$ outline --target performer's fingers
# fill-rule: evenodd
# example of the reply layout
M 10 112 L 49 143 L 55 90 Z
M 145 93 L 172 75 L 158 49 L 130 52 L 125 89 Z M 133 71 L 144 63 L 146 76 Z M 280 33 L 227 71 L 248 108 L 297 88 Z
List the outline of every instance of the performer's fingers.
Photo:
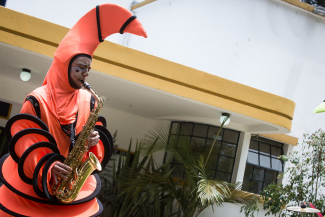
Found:
M 72 171 L 71 167 L 68 166 L 60 162 L 57 162 L 56 165 L 58 165 L 60 167 L 65 169 L 69 171 Z
M 98 135 L 99 135 L 98 131 L 93 131 L 89 136 L 89 138 L 92 138 L 97 136 Z
M 89 137 L 88 139 L 88 142 L 92 142 L 96 141 L 97 136 L 93 137 Z
M 97 144 L 98 144 L 99 140 L 100 140 L 100 136 L 98 135 L 95 137 L 89 138 L 88 141 L 88 145 L 91 147 Z
M 57 176 L 62 178 L 66 180 L 67 180 L 67 176 L 66 176 L 58 171 L 56 169 L 55 171 L 54 169 L 53 174 L 57 175 Z
M 54 170 L 57 171 L 63 174 L 69 175 L 71 171 L 67 171 L 66 169 L 61 167 L 57 165 L 56 165 L 52 168 L 56 169 Z
M 96 137 L 92 137 L 91 140 L 92 142 L 96 142 L 96 145 L 99 141 L 100 137 L 98 134 Z

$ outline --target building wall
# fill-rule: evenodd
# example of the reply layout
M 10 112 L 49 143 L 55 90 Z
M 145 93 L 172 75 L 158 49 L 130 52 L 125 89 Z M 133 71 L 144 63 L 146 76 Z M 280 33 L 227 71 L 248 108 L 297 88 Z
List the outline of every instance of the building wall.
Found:
M 294 7 L 277 0 L 235 0 L 231 1 L 211 0 L 200 1 L 188 0 L 159 0 L 133 11 L 142 22 L 148 33 L 148 38 L 144 39 L 140 37 L 115 34 L 107 39 L 113 42 L 126 45 L 138 50 L 231 80 L 293 100 L 297 104 L 294 117 L 291 135 L 300 138 L 304 132 L 312 132 L 321 127 L 325 119 L 323 114 L 312 115 L 313 109 L 323 101 L 322 92 L 322 82 L 325 76 L 322 72 L 324 65 L 323 57 L 325 50 L 325 44 L 322 39 L 325 32 L 325 19 Z M 131 6 L 132 0 L 89 1 L 85 0 L 77 1 L 49 1 L 35 0 L 31 1 L 15 0 L 9 0 L 5 7 L 43 19 L 63 26 L 70 27 L 85 13 L 91 8 L 98 4 L 105 3 L 116 3 L 127 8 Z
M 161 0 L 135 10 L 135 12 L 147 30 L 149 38 L 143 39 L 131 36 L 128 45 L 135 49 L 179 63 L 234 81 L 293 100 L 296 104 L 292 128 L 290 135 L 301 138 L 303 133 L 312 132 L 322 127 L 325 120 L 325 114 L 312 115 L 313 109 L 323 101 L 322 91 L 323 87 L 322 83 L 325 79 L 323 58 L 325 50 L 325 44 L 322 39 L 325 32 L 325 19 L 276 0 L 248 0 L 244 1 L 238 0 L 229 1 L 213 0 L 198 1 L 190 0 Z
M 86 13 L 91 9 L 98 5 L 106 3 L 114 3 L 129 9 L 131 4 L 134 0 L 109 0 L 111 1 L 103 0 L 94 0 L 90 1 L 86 0 L 68 0 L 70 1 L 60 0 L 53 1 L 47 0 L 33 0 L 29 1 L 19 0 L 7 0 L 6 7 L 22 13 L 48 21 L 62 26 L 70 28 Z M 119 34 L 115 34 L 107 39 L 111 41 L 117 43 L 122 44 L 124 37 Z

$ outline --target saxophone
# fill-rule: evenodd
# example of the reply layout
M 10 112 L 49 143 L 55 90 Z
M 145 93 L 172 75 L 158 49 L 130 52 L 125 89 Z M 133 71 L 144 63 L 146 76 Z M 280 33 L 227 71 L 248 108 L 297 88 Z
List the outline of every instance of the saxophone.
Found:
M 72 150 L 67 157 L 64 162 L 64 164 L 72 168 L 72 170 L 70 174 L 66 180 L 60 179 L 57 185 L 54 184 L 52 188 L 55 196 L 62 203 L 69 203 L 73 202 L 79 193 L 84 184 L 93 171 L 97 169 L 97 170 L 101 171 L 101 165 L 99 161 L 95 155 L 90 151 L 89 156 L 85 162 L 81 162 L 86 152 L 87 153 L 89 148 L 87 142 L 90 133 L 94 130 L 98 117 L 99 112 L 103 106 L 103 100 L 96 92 L 91 89 L 90 85 L 85 81 L 82 86 L 88 91 L 95 97 L 98 102 L 97 108 L 92 110 L 82 130 L 79 135 L 75 144 Z

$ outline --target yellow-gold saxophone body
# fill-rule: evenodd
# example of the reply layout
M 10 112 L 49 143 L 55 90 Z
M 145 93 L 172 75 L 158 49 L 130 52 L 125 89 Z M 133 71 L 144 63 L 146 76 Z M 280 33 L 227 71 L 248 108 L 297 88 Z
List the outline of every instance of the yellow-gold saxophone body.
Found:
M 88 152 L 89 148 L 87 142 L 90 133 L 94 130 L 98 117 L 99 112 L 103 106 L 103 100 L 96 92 L 92 90 L 87 82 L 84 82 L 83 86 L 87 90 L 96 98 L 97 102 L 97 107 L 91 111 L 89 116 L 82 130 L 79 135 L 75 144 L 72 150 L 67 157 L 64 162 L 64 164 L 72 168 L 72 171 L 66 180 L 62 179 L 59 181 L 57 185 L 53 185 L 53 190 L 54 194 L 58 200 L 62 203 L 69 203 L 73 202 L 78 195 L 81 189 L 86 181 L 93 171 L 97 169 L 97 170 L 101 171 L 101 165 L 99 161 L 95 155 L 90 152 L 89 156 L 85 162 L 81 162 L 86 152 Z

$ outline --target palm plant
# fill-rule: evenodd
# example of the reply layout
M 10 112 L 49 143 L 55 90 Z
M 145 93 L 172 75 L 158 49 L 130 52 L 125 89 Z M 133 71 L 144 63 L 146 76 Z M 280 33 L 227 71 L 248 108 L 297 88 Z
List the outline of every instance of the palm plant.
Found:
M 221 206 L 224 202 L 248 204 L 256 201 L 256 196 L 250 193 L 241 191 L 241 183 L 232 184 L 221 181 L 209 179 L 210 172 L 208 168 L 212 160 L 210 156 L 216 142 L 221 129 L 226 120 L 224 120 L 209 150 L 203 150 L 200 144 L 191 145 L 187 138 L 176 136 L 170 137 L 168 127 L 157 127 L 146 135 L 139 148 L 145 159 L 150 159 L 148 163 L 142 167 L 132 168 L 126 168 L 120 176 L 121 195 L 127 195 L 133 198 L 145 196 L 144 200 L 150 200 L 150 195 L 155 198 L 155 206 L 162 208 L 159 212 L 152 216 L 183 216 L 188 217 L 197 216 L 206 208 L 213 205 Z M 161 166 L 157 166 L 154 162 L 152 155 L 155 152 L 164 150 L 178 161 L 185 166 L 185 174 L 183 178 L 175 177 L 172 174 L 173 168 L 170 168 L 170 161 L 172 158 L 167 159 L 166 163 Z M 174 200 L 174 206 L 172 210 L 173 202 Z
M 104 169 L 103 173 L 101 173 L 102 189 L 98 197 L 102 202 L 104 207 L 104 211 L 100 216 L 122 217 L 159 216 L 164 214 L 169 215 L 169 213 L 173 200 L 170 196 L 165 196 L 156 192 L 154 192 L 150 189 L 137 189 L 137 193 L 133 192 L 133 189 L 128 192 L 123 189 L 123 182 L 132 178 L 129 174 L 137 173 L 144 170 L 153 172 L 157 170 L 159 171 L 164 167 L 158 168 L 155 167 L 154 161 L 152 156 L 146 156 L 140 159 L 141 145 L 140 145 L 136 144 L 136 149 L 132 159 L 131 149 L 132 139 L 131 141 L 126 156 L 118 155 L 120 156 L 114 155 L 112 161 L 113 165 Z M 155 143 L 151 146 L 154 147 Z

